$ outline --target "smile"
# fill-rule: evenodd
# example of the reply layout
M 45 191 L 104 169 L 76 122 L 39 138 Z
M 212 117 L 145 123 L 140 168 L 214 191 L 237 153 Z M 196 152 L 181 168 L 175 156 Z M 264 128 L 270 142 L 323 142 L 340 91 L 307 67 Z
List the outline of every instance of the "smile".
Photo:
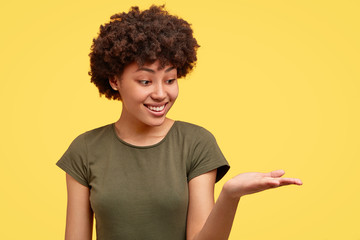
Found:
M 146 107 L 152 111 L 156 112 L 160 112 L 164 110 L 166 104 L 165 104 L 161 106 L 155 106 L 145 105 Z

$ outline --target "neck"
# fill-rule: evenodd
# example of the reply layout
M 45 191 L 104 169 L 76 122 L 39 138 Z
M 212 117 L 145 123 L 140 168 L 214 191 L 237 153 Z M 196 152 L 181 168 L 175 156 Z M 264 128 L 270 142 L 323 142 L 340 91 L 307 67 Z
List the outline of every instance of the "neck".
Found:
M 122 140 L 131 144 L 141 146 L 151 145 L 161 141 L 166 135 L 170 129 L 174 122 L 173 120 L 166 118 L 162 124 L 158 126 L 150 126 L 145 124 L 137 119 L 132 118 L 132 117 L 127 115 L 123 111 L 119 119 L 115 124 L 117 134 Z

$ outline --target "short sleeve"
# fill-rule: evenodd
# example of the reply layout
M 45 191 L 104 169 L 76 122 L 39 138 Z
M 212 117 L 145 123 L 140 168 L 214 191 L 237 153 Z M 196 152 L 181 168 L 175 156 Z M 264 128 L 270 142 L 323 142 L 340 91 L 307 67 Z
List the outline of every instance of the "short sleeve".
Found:
M 200 175 L 215 169 L 217 169 L 216 183 L 226 174 L 230 167 L 219 147 L 214 136 L 210 132 L 203 128 L 201 128 L 193 134 L 195 139 L 196 139 L 191 159 L 190 169 L 188 173 L 188 181 Z
M 62 169 L 76 180 L 81 184 L 87 187 L 89 187 L 88 175 L 89 171 L 87 157 L 87 150 L 85 140 L 85 134 L 82 134 L 75 138 L 66 151 L 60 159 L 56 164 L 56 165 Z

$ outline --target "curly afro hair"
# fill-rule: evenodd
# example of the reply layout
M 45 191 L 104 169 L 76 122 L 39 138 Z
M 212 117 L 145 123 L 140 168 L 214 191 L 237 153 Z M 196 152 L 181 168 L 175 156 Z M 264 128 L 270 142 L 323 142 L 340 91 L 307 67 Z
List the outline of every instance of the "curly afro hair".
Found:
M 164 5 L 160 6 L 153 5 L 148 9 L 141 12 L 137 6 L 131 8 L 128 13 L 123 12 L 112 16 L 110 22 L 100 26 L 100 32 L 97 38 L 93 38 L 93 43 L 91 47 L 90 60 L 91 71 L 89 73 L 91 80 L 99 89 L 100 95 L 105 95 L 107 99 L 121 100 L 120 93 L 112 89 L 109 83 L 109 79 L 122 74 L 125 66 L 131 63 L 136 62 L 139 66 L 159 60 L 161 68 L 171 63 L 177 70 L 177 78 L 185 77 L 194 67 L 197 59 L 196 52 L 199 46 L 196 40 L 193 36 L 193 32 L 188 22 L 176 16 L 170 14 L 164 9 Z

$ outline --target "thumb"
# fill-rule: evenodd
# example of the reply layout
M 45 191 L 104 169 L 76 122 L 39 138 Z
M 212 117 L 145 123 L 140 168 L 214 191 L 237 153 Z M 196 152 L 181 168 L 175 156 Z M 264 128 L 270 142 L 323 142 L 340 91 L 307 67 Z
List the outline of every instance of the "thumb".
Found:
M 265 176 L 268 177 L 277 178 L 282 176 L 286 173 L 285 172 L 284 170 L 274 170 L 276 171 L 272 171 L 268 173 L 265 173 Z

